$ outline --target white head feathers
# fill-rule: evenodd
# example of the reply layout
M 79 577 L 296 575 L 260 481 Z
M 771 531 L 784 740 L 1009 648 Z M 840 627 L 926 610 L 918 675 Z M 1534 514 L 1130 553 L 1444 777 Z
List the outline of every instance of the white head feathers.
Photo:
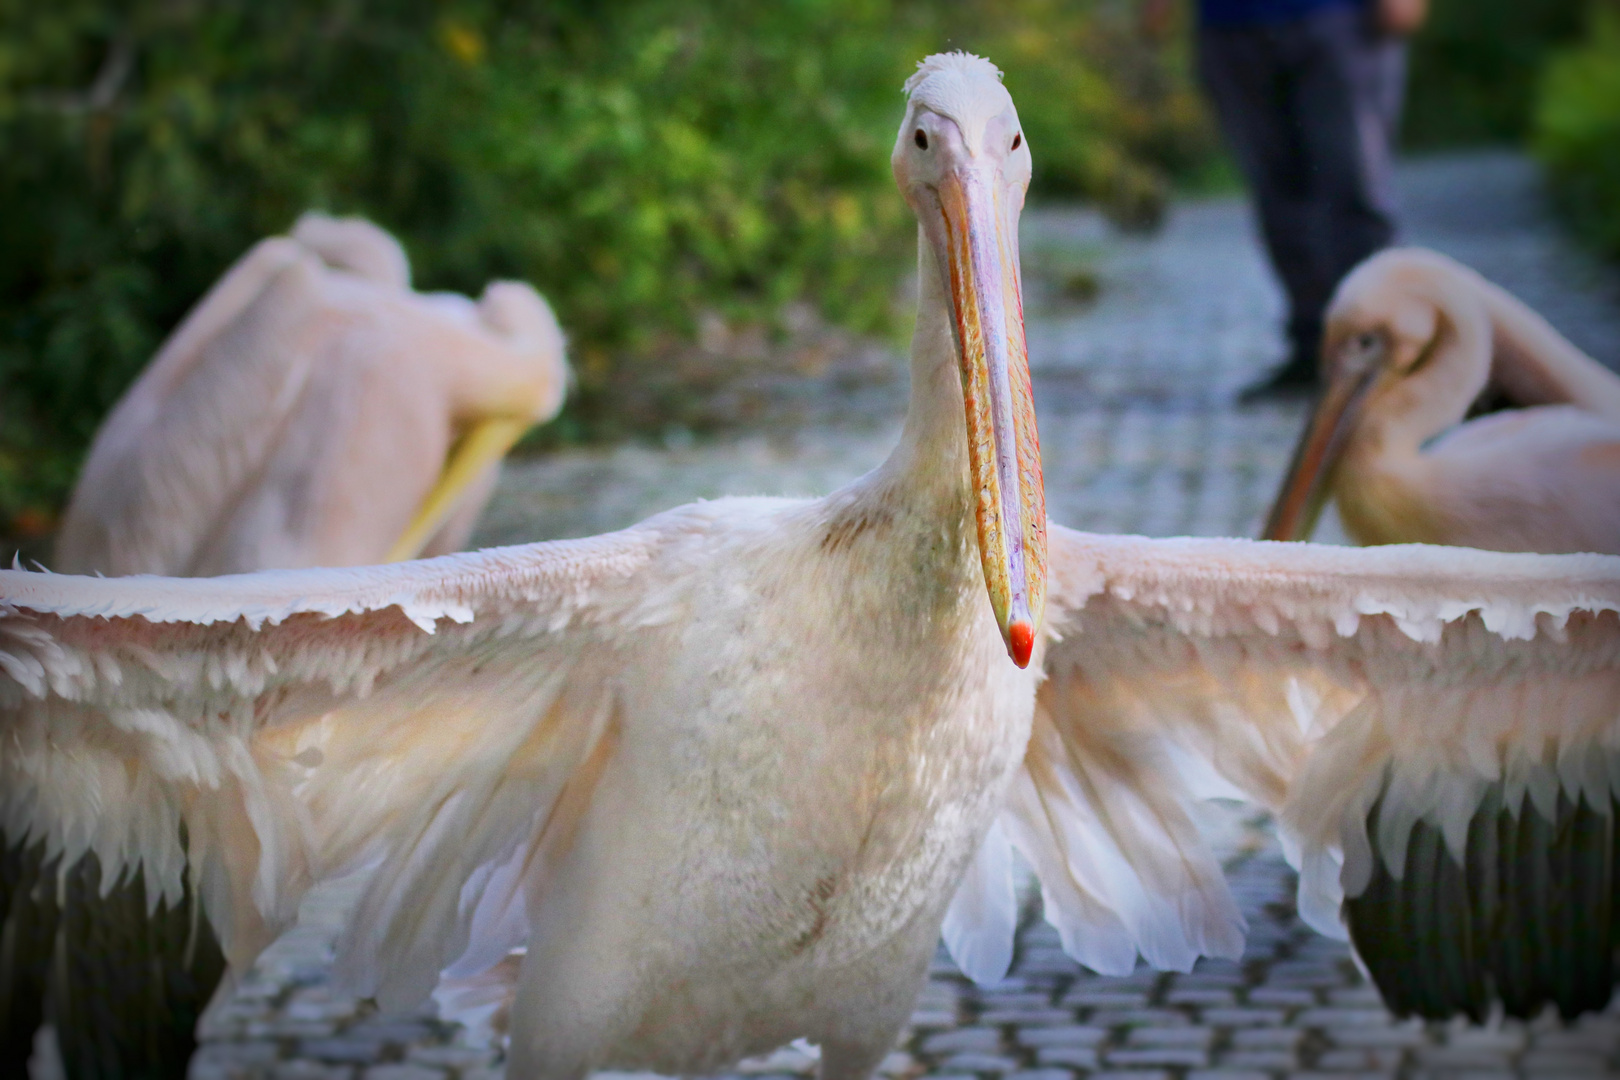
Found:
M 911 109 L 925 108 L 956 122 L 971 152 L 977 153 L 985 127 L 991 119 L 1009 110 L 1016 112 L 1011 97 L 1002 85 L 1002 72 L 989 60 L 960 51 L 932 55 L 919 62 L 918 69 L 905 83 L 904 90 L 909 96 Z

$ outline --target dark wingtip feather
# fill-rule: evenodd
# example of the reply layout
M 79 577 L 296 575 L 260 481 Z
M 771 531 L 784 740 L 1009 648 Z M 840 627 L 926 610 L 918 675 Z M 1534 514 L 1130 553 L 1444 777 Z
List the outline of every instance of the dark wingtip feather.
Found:
M 195 907 L 197 900 L 188 887 L 180 903 L 172 907 L 162 901 L 149 916 L 142 875 L 128 876 L 101 897 L 99 864 L 92 854 L 81 860 L 67 875 L 66 900 L 58 925 L 49 1000 L 67 1075 L 125 1080 L 156 1080 L 183 1076 L 196 1046 L 196 1024 L 224 973 L 224 956 L 210 928 Z
M 1401 880 L 1393 878 L 1376 843 L 1382 796 L 1368 814 L 1367 831 L 1375 846 L 1375 865 L 1368 887 L 1361 895 L 1345 899 L 1345 916 L 1356 947 L 1392 1012 L 1441 1020 L 1460 1014 L 1482 1023 L 1498 997 L 1507 1016 L 1529 1019 L 1553 1003 L 1565 1020 L 1607 1007 L 1615 980 L 1614 949 L 1620 938 L 1620 912 L 1613 896 L 1620 837 L 1614 818 L 1620 807 L 1612 804 L 1603 812 L 1560 795 L 1555 821 L 1547 821 L 1526 798 L 1514 812 L 1505 807 L 1500 784 L 1485 795 L 1470 825 L 1463 865 L 1456 863 L 1437 828 L 1421 820 L 1411 828 Z

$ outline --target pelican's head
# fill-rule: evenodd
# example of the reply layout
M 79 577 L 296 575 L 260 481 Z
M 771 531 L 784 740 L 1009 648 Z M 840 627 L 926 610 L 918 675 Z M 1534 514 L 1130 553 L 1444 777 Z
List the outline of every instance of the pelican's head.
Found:
M 1359 265 L 1339 286 L 1328 309 L 1322 349 L 1324 388 L 1273 506 L 1263 537 L 1275 540 L 1307 540 L 1326 498 L 1333 469 L 1364 415 L 1400 415 L 1410 411 L 1423 389 L 1407 381 L 1433 354 L 1448 327 L 1478 304 L 1464 280 L 1467 270 L 1435 252 L 1396 248 L 1377 254 Z
M 1024 335 L 1018 249 L 1018 222 L 1031 172 L 1031 158 L 1013 102 L 1000 82 L 1000 73 L 990 62 L 961 52 L 927 57 L 906 85 L 908 107 L 890 160 L 900 189 L 915 212 L 949 297 L 964 397 L 978 539 L 989 597 L 1010 656 L 1021 668 L 1028 665 L 1044 607 L 1047 552 L 1043 482 Z

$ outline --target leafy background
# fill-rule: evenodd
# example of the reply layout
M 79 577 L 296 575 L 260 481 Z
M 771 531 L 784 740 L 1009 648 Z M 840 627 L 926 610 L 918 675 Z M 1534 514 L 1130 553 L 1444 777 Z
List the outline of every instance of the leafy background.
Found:
M 907 314 L 895 288 L 913 254 L 911 232 L 886 167 L 903 81 L 919 56 L 951 46 L 982 52 L 1003 66 L 1037 156 L 1035 197 L 1094 200 L 1126 226 L 1152 227 L 1171 192 L 1231 182 L 1192 75 L 1188 34 L 1144 37 L 1132 0 L 532 0 L 52 0 L 0 0 L 0 535 L 48 530 L 99 420 L 200 293 L 257 238 L 284 230 L 304 208 L 368 215 L 404 240 L 420 287 L 477 291 L 491 276 L 528 279 L 550 298 L 569 333 L 578 386 L 561 420 L 543 431 L 547 443 L 628 437 L 672 420 L 702 426 L 692 381 L 669 361 L 709 323 L 783 336 L 806 310 L 852 333 L 897 337 Z M 1605 198 L 1620 187 L 1620 93 L 1600 93 L 1620 72 L 1620 34 L 1614 22 L 1587 21 L 1582 0 L 1436 0 L 1433 24 L 1415 44 L 1410 132 L 1420 145 L 1523 137 L 1531 122 L 1573 212 L 1620 218 Z M 1534 111 L 1543 57 L 1560 48 L 1540 107 Z

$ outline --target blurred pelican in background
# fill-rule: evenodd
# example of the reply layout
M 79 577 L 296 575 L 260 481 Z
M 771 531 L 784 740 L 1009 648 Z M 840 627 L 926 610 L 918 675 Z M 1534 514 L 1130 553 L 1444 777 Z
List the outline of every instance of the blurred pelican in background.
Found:
M 59 532 L 54 568 L 64 572 L 201 576 L 274 568 L 359 565 L 460 549 L 494 486 L 501 456 L 527 428 L 557 414 L 568 378 L 562 333 L 546 302 L 526 283 L 493 282 L 478 302 L 457 294 L 412 292 L 405 253 L 390 235 L 368 222 L 309 213 L 300 218 L 290 237 L 269 238 L 253 248 L 205 295 L 110 414 L 93 443 Z
M 369 222 L 308 213 L 290 234 L 257 244 L 205 295 L 110 414 L 94 442 L 57 538 L 56 569 L 80 573 L 202 576 L 275 568 L 369 564 L 457 550 L 464 544 L 493 488 L 501 457 L 528 428 L 557 414 L 567 380 L 563 335 L 547 303 L 526 283 L 493 282 L 477 302 L 456 294 L 413 292 L 405 253 L 393 237 Z M 0 933 L 8 943 L 0 960 L 0 1073 L 22 1075 L 42 1016 L 52 1021 L 69 1078 L 181 1075 L 194 1045 L 196 1020 L 225 967 L 214 934 L 186 889 L 161 902 L 136 880 L 105 880 L 95 857 L 61 865 L 27 833 L 0 833 Z
M 1329 311 L 1323 353 L 1327 382 L 1273 506 L 1263 536 L 1278 540 L 1307 539 L 1330 493 L 1347 532 L 1361 544 L 1420 542 L 1512 551 L 1620 553 L 1620 378 L 1580 351 L 1525 305 L 1471 270 L 1435 252 L 1398 248 L 1372 257 L 1355 270 L 1338 289 Z M 1471 405 L 1490 384 L 1515 408 L 1464 421 Z

